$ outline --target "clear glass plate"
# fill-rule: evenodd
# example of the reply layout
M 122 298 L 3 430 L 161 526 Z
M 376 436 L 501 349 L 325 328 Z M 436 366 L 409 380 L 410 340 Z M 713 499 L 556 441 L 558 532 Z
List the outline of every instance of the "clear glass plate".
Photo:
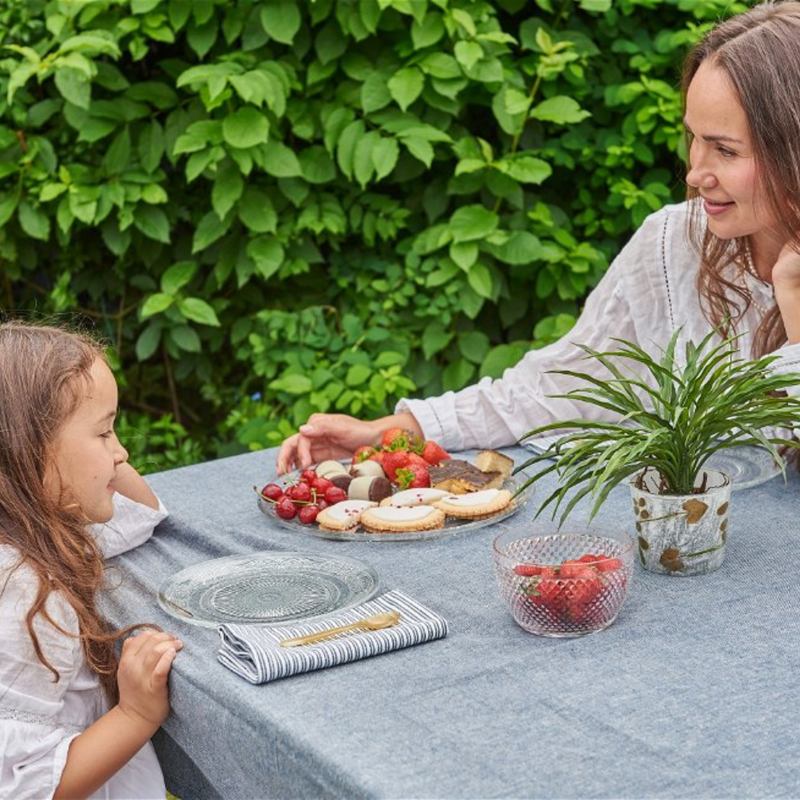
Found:
M 753 446 L 739 446 L 719 451 L 709 458 L 705 466 L 725 473 L 732 481 L 732 491 L 750 488 L 765 482 L 779 475 L 781 471 L 767 450 L 761 447 Z
M 357 605 L 371 598 L 378 588 L 378 576 L 369 565 L 359 560 L 340 556 L 323 556 L 298 552 L 263 552 L 244 556 L 229 556 L 196 564 L 177 573 L 165 581 L 158 591 L 158 603 L 169 614 L 186 622 L 207 627 L 214 627 L 224 623 L 249 624 L 282 624 L 289 621 L 318 617 Z
M 528 503 L 533 493 L 533 487 L 530 487 L 520 495 L 514 498 L 511 505 L 504 511 L 488 518 L 479 520 L 459 519 L 447 517 L 442 528 L 432 530 L 374 533 L 366 531 L 359 527 L 348 531 L 337 531 L 321 529 L 317 524 L 302 524 L 297 518 L 290 520 L 282 519 L 275 514 L 271 504 L 259 497 L 257 500 L 259 507 L 266 516 L 281 526 L 292 531 L 319 538 L 349 541 L 412 541 L 440 539 L 481 529 L 505 519 L 515 514 Z M 525 480 L 523 475 L 523 480 L 507 479 L 502 486 L 514 495 Z

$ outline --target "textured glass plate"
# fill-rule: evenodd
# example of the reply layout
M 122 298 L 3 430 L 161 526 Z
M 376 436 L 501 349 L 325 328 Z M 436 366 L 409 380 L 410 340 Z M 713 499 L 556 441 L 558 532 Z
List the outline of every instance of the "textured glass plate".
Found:
M 529 487 L 524 493 L 514 498 L 511 505 L 504 511 L 486 519 L 475 520 L 447 518 L 442 528 L 432 530 L 376 533 L 368 532 L 359 527 L 348 531 L 325 530 L 314 524 L 303 524 L 296 519 L 286 520 L 277 516 L 268 501 L 258 498 L 259 507 L 266 516 L 281 526 L 293 531 L 320 538 L 351 541 L 411 541 L 439 539 L 480 529 L 496 523 L 513 515 L 526 505 L 533 493 L 533 487 Z M 524 481 L 510 478 L 504 482 L 502 488 L 509 490 L 513 496 Z
M 305 620 L 348 608 L 370 599 L 378 589 L 378 577 L 374 570 L 362 561 L 340 556 L 322 556 L 297 552 L 263 552 L 244 556 L 229 556 L 193 565 L 170 577 L 161 587 L 158 594 L 159 603 L 166 612 L 189 623 L 210 627 L 225 623 L 250 624 L 277 624 L 300 619 Z
M 766 449 L 755 446 L 739 446 L 720 451 L 709 458 L 705 465 L 728 475 L 732 482 L 732 491 L 744 489 L 756 486 L 769 480 L 780 474 L 780 470 Z

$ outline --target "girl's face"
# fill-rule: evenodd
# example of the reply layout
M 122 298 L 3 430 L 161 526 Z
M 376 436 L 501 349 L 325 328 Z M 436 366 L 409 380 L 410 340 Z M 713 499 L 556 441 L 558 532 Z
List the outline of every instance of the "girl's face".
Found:
M 121 445 L 113 430 L 118 398 L 116 381 L 108 366 L 100 359 L 96 359 L 91 369 L 85 395 L 75 411 L 62 427 L 55 441 L 55 486 L 62 501 L 75 502 L 91 522 L 106 522 L 113 516 L 113 485 L 118 465 L 127 461 L 128 453 Z
M 685 125 L 691 137 L 687 183 L 697 189 L 702 198 L 710 232 L 723 239 L 750 236 L 756 254 L 763 259 L 769 257 L 777 244 L 774 219 L 759 191 L 754 153 L 745 113 L 724 71 L 706 60 L 699 68 L 687 91 Z

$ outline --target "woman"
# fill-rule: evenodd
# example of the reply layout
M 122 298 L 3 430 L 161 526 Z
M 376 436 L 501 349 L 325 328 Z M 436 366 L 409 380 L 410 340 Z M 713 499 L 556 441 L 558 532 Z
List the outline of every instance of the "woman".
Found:
M 755 356 L 776 350 L 781 357 L 774 368 L 794 371 L 800 363 L 800 1 L 766 2 L 715 27 L 692 52 L 685 63 L 683 83 L 686 128 L 689 145 L 688 200 L 651 215 L 628 243 L 586 302 L 584 312 L 567 339 L 528 354 L 498 380 L 485 379 L 461 391 L 426 400 L 401 400 L 394 415 L 366 423 L 344 415 L 316 414 L 283 444 L 277 457 L 280 473 L 328 458 L 345 458 L 361 445 L 377 443 L 388 428 L 401 426 L 454 450 L 476 447 L 500 447 L 514 444 L 531 429 L 559 419 L 587 416 L 586 407 L 549 396 L 570 391 L 571 379 L 547 373 L 549 369 L 596 370 L 573 343 L 579 342 L 599 350 L 608 349 L 611 337 L 628 339 L 653 352 L 680 326 L 686 339 L 700 341 L 713 327 L 742 334 L 740 349 Z

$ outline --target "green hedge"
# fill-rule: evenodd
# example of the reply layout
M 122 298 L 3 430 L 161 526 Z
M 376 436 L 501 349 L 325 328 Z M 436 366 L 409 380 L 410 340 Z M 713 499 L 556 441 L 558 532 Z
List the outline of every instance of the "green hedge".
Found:
M 729 0 L 494 0 L 129 0 L 7 0 L 0 9 L 0 305 L 5 310 L 89 316 L 114 345 L 123 387 L 123 433 L 148 470 L 277 443 L 316 409 L 374 417 L 388 412 L 398 397 L 460 388 L 484 375 L 498 376 L 527 350 L 566 333 L 583 299 L 620 245 L 648 213 L 683 194 L 679 165 L 683 150 L 677 68 L 686 47 L 717 17 L 746 7 Z

